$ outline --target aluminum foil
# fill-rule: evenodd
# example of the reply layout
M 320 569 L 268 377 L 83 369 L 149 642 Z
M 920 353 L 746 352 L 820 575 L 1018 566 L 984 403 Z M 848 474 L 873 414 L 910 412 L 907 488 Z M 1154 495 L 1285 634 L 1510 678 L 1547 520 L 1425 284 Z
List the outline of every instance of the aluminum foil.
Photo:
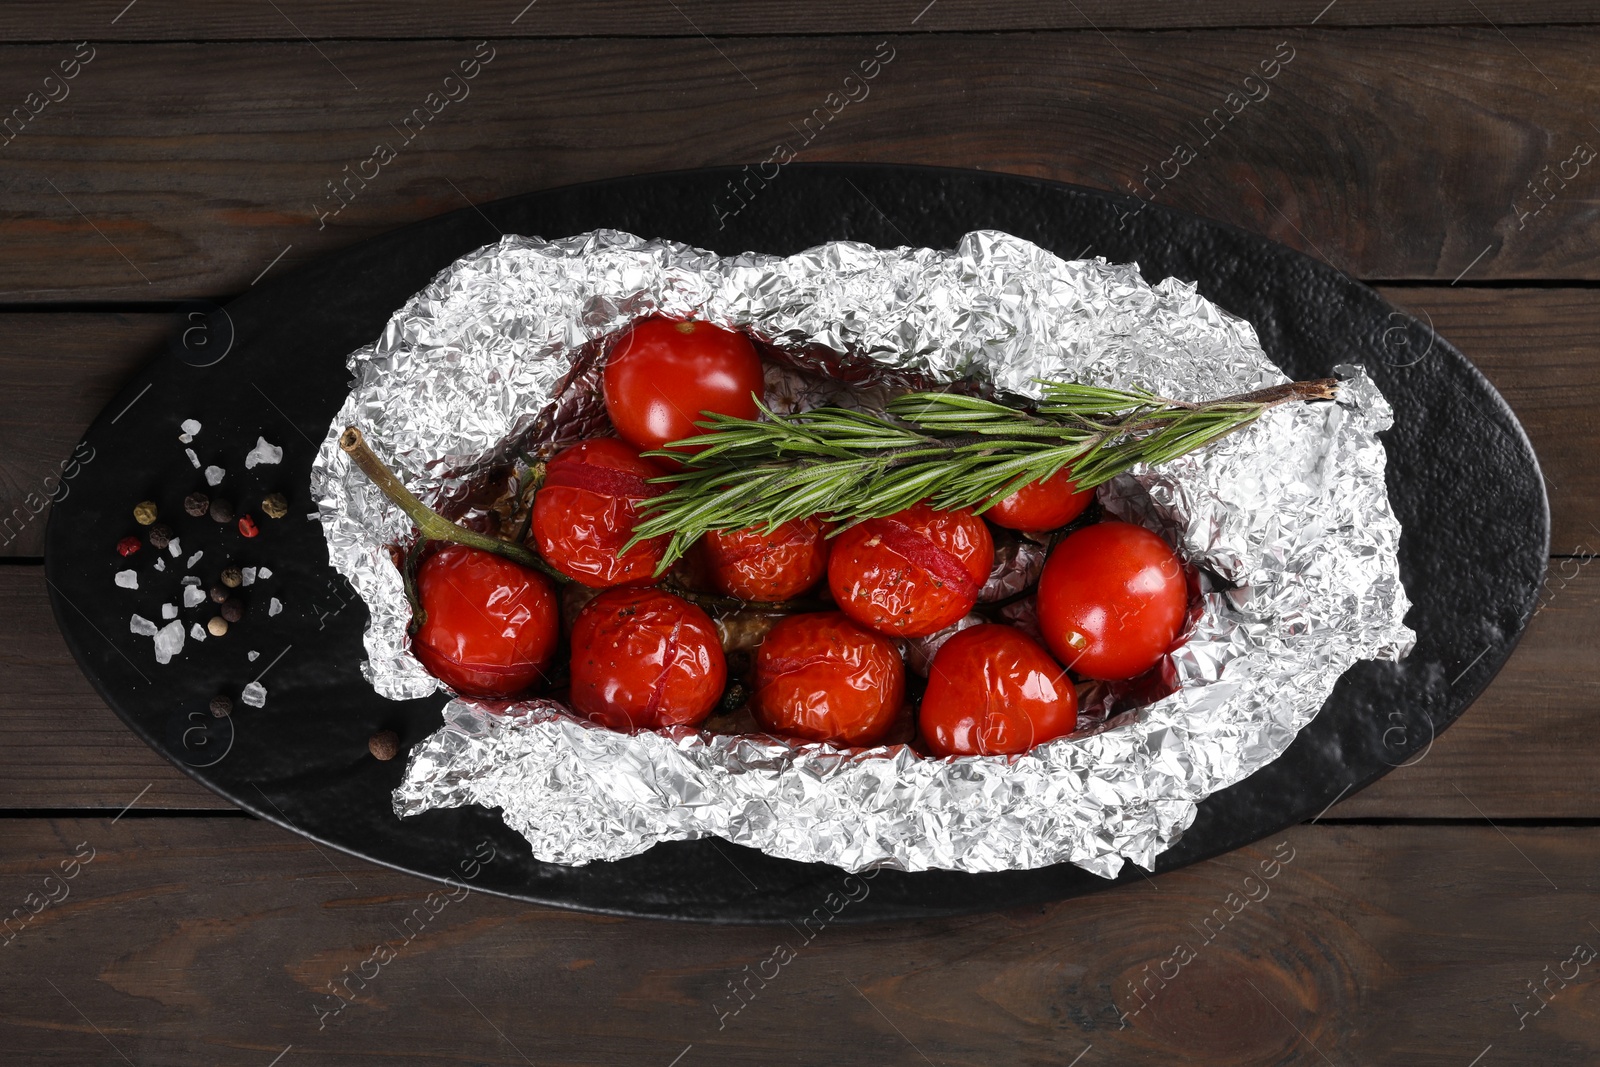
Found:
M 546 699 L 510 705 L 451 700 L 441 729 L 414 749 L 393 804 L 400 815 L 469 803 L 497 807 L 541 859 L 572 865 L 633 855 L 660 841 L 715 835 L 780 856 L 844 867 L 994 871 L 1069 862 L 1111 878 L 1127 859 L 1147 868 L 1193 821 L 1198 801 L 1273 761 L 1320 709 L 1339 676 L 1359 659 L 1399 659 L 1413 644 L 1396 556 L 1400 529 L 1386 496 L 1381 431 L 1391 423 L 1391 408 L 1359 368 L 1349 368 L 1337 403 L 1286 406 L 1198 454 L 1118 478 L 1098 493 L 1108 511 L 1157 530 L 1209 576 L 1191 637 L 1162 666 L 1177 691 L 1130 711 L 1108 698 L 1099 705 L 1109 717 L 1018 757 L 921 758 L 903 745 L 860 751 L 682 729 L 629 736 L 591 725 Z M 331 425 L 311 475 L 332 564 L 352 582 L 370 608 L 365 674 L 379 693 L 398 699 L 427 695 L 439 686 L 406 651 L 407 604 L 387 547 L 410 535 L 410 524 L 347 460 L 335 440 L 353 422 L 423 500 L 444 501 L 508 452 L 586 435 L 601 425 L 593 386 L 595 342 L 647 312 L 696 317 L 750 332 L 784 348 L 790 365 L 769 373 L 770 394 L 787 409 L 840 400 L 874 406 L 900 383 L 970 382 L 1034 396 L 1036 377 L 1145 388 L 1180 400 L 1215 397 L 1283 382 L 1249 324 L 1217 308 L 1176 279 L 1149 286 L 1134 266 L 1059 257 L 1004 232 L 971 232 L 951 252 L 833 242 L 786 258 L 750 253 L 726 258 L 676 243 L 602 230 L 558 240 L 512 236 L 458 260 L 395 314 L 378 342 L 351 354 L 352 392 Z M 1032 606 L 1025 600 L 1008 608 L 1025 621 Z

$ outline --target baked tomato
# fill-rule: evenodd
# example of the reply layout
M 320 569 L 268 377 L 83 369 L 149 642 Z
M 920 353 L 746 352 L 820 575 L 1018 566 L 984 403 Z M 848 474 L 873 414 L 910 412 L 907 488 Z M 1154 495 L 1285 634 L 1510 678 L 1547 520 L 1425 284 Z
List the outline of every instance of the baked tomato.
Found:
M 489 552 L 457 544 L 446 544 L 423 561 L 417 573 L 417 591 L 425 619 L 412 637 L 411 651 L 429 672 L 460 695 L 496 698 L 512 696 L 538 682 L 554 656 L 559 635 L 559 604 L 553 585 L 544 575 Z
M 1028 483 L 982 512 L 982 517 L 999 526 L 1020 531 L 1043 531 L 1056 529 L 1076 519 L 1094 499 L 1094 490 L 1079 490 L 1064 469 L 1047 478 Z
M 694 436 L 703 431 L 694 424 L 708 411 L 751 420 L 759 416 L 757 401 L 764 393 L 763 369 L 753 345 L 744 335 L 701 322 L 652 317 L 641 320 L 616 337 L 610 347 L 602 378 L 606 409 L 620 437 L 642 450 L 660 449 L 669 442 Z
M 611 589 L 593 598 L 579 614 L 571 630 L 571 703 L 579 713 L 615 730 L 657 729 L 672 725 L 694 725 L 704 720 L 721 697 L 727 679 L 724 653 L 714 624 L 702 609 L 672 594 L 652 589 Z
M 937 756 L 1017 754 L 1044 742 L 1071 733 L 1077 724 L 1077 691 L 1063 669 L 1039 644 L 1011 626 L 984 624 L 959 631 L 943 643 L 932 662 L 927 687 L 919 711 L 920 732 L 929 749 Z
M 994 546 L 988 527 L 968 510 L 938 511 L 921 502 L 891 516 L 862 521 L 835 537 L 828 566 L 829 587 L 840 609 L 854 620 L 879 632 L 905 637 L 928 635 L 947 627 L 971 611 L 994 563 Z
M 859 626 L 839 612 L 796 614 L 780 620 L 767 634 L 755 656 L 752 712 L 765 729 L 775 734 L 845 746 L 869 746 L 881 740 L 893 725 L 904 699 L 904 665 L 893 642 Z
M 1112 681 L 1134 678 L 1148 670 L 1174 645 L 1187 615 L 1187 580 L 1183 565 L 1163 539 L 1145 528 L 1124 522 L 1102 522 L 1078 530 L 1059 543 L 1048 558 L 1038 586 L 1037 616 L 1047 646 L 1067 667 L 1083 677 Z
M 662 468 L 639 455 L 631 446 L 614 438 L 596 438 L 576 444 L 556 454 L 547 465 L 544 482 L 536 494 L 529 533 L 529 541 L 553 567 L 584 585 L 597 588 L 651 582 L 665 552 L 666 536 L 645 541 L 624 552 L 638 517 L 637 503 L 662 491 L 647 481 L 662 474 Z
M 730 531 L 710 531 L 701 538 L 701 551 L 707 565 L 712 583 L 724 594 L 752 601 L 775 602 L 790 599 L 813 587 L 826 573 L 828 562 L 826 528 L 820 519 L 812 517 L 783 523 L 769 533 L 762 526 Z

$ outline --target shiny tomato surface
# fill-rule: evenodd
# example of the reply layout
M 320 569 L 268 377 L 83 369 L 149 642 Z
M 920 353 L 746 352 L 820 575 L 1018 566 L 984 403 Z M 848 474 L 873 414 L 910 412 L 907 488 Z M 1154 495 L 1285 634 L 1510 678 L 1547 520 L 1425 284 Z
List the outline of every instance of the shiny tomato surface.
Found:
M 1079 491 L 1065 470 L 1047 478 L 1029 483 L 982 512 L 982 517 L 999 526 L 1014 530 L 1034 532 L 1052 530 L 1065 525 L 1078 517 L 1094 499 L 1094 489 Z
M 571 704 L 583 715 L 614 730 L 658 729 L 673 724 L 695 725 L 705 719 L 722 695 L 726 680 L 724 653 L 713 621 L 699 608 L 680 597 L 655 589 L 612 589 L 595 597 L 582 609 L 571 631 Z
M 456 544 L 446 544 L 422 562 L 417 575 L 418 596 L 426 618 L 412 638 L 411 651 L 430 673 L 462 696 L 508 697 L 536 683 L 554 656 L 559 635 L 559 603 L 552 583 L 543 575 L 492 553 Z
M 1018 754 L 1046 741 L 1071 733 L 1076 726 L 1078 702 L 1075 688 L 1060 665 L 1040 645 L 1013 627 L 987 624 L 966 628 L 947 639 L 935 656 L 919 712 L 920 732 L 929 749 L 937 756 Z
M 1102 522 L 1078 530 L 1059 543 L 1048 558 L 1038 586 L 1038 621 L 1048 647 L 1069 669 L 1084 677 L 1112 681 L 1133 678 L 1152 668 L 1177 640 L 1187 615 L 1187 581 L 1183 565 L 1163 539 L 1142 527 L 1122 522 Z
M 792 598 L 815 586 L 827 572 L 828 548 L 825 525 L 820 519 L 813 517 L 784 523 L 769 533 L 762 526 L 732 531 L 710 531 L 701 539 L 701 551 L 707 564 L 713 584 L 724 594 L 752 601 L 775 602 Z
M 986 524 L 968 510 L 937 511 L 922 502 L 893 515 L 861 522 L 835 537 L 828 568 L 829 587 L 841 610 L 856 621 L 880 632 L 906 638 L 936 633 L 971 611 L 994 563 L 994 544 Z
M 667 537 L 642 542 L 623 553 L 638 517 L 637 502 L 659 493 L 662 488 L 647 481 L 662 474 L 662 468 L 639 455 L 634 448 L 615 438 L 595 438 L 570 447 L 555 455 L 547 466 L 544 482 L 536 494 L 529 533 L 529 541 L 554 568 L 585 585 L 597 588 L 653 582 L 655 567 L 663 560 Z
M 757 399 L 764 393 L 763 371 L 758 354 L 746 336 L 702 322 L 651 317 L 634 324 L 612 342 L 603 374 L 603 388 L 607 412 L 620 437 L 642 450 L 658 449 L 669 442 L 694 436 L 703 431 L 694 424 L 708 411 L 748 419 L 758 417 Z
M 839 612 L 796 614 L 782 619 L 768 633 L 756 654 L 752 710 L 763 727 L 774 734 L 845 746 L 869 746 L 881 740 L 893 725 L 904 700 L 904 665 L 893 641 L 859 626 Z

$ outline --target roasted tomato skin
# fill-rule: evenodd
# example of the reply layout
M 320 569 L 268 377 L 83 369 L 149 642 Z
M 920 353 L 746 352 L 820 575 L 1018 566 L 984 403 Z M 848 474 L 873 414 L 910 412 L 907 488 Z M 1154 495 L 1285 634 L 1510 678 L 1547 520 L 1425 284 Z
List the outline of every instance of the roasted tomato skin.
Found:
M 1111 681 L 1131 679 L 1150 669 L 1174 645 L 1185 624 L 1188 606 L 1186 569 L 1166 542 L 1146 528 L 1123 522 L 1101 522 L 1073 532 L 1055 547 L 1047 561 L 1038 585 L 1038 620 L 1048 648 L 1071 670 L 1082 677 Z
M 653 538 L 623 552 L 638 518 L 637 502 L 659 493 L 662 488 L 647 481 L 661 475 L 664 469 L 639 455 L 631 446 L 615 438 L 595 438 L 573 445 L 556 454 L 547 464 L 544 482 L 536 494 L 528 540 L 552 566 L 582 584 L 596 588 L 650 583 L 665 552 L 667 537 Z
M 1078 704 L 1076 690 L 1063 669 L 1042 646 L 1011 626 L 983 624 L 960 631 L 946 640 L 934 657 L 919 713 L 920 731 L 927 747 L 935 756 L 1006 755 L 1024 753 L 1036 745 L 1073 732 L 1076 725 Z
M 870 746 L 881 740 L 893 725 L 905 699 L 904 665 L 893 641 L 859 626 L 838 611 L 792 615 L 776 623 L 756 652 L 751 707 L 758 721 L 770 732 L 807 741 L 847 746 Z
M 591 600 L 578 615 L 571 632 L 570 701 L 575 709 L 597 723 L 625 732 L 677 725 L 696 725 L 705 719 L 721 697 L 726 681 L 725 659 L 715 625 L 702 609 L 678 597 L 655 588 L 635 589 L 610 589 Z
M 841 611 L 859 623 L 886 634 L 903 637 L 925 636 L 947 627 L 971 611 L 994 563 L 994 542 L 985 523 L 968 510 L 937 511 L 923 502 L 890 516 L 863 521 L 835 536 L 828 567 L 829 588 Z
M 538 682 L 554 657 L 559 637 L 559 602 L 552 583 L 543 575 L 497 555 L 458 544 L 446 544 L 427 557 L 418 568 L 417 592 L 426 617 L 412 637 L 411 651 L 429 672 L 460 695 L 491 698 L 511 697 Z
M 1052 530 L 1064 526 L 1079 516 L 1095 498 L 1094 490 L 1078 490 L 1067 471 L 1063 470 L 1047 478 L 1028 483 L 982 512 L 982 517 L 999 526 L 1014 530 L 1032 532 Z
M 756 401 L 765 393 L 761 359 L 746 336 L 703 322 L 650 317 L 637 322 L 612 341 L 603 373 L 603 391 L 608 414 L 620 437 L 642 450 L 661 449 L 666 443 L 698 435 L 702 430 L 694 424 L 708 411 L 752 420 L 760 414 Z
M 769 533 L 761 526 L 738 530 L 708 532 L 701 540 L 701 552 L 707 564 L 712 582 L 723 594 L 757 602 L 776 602 L 791 599 L 816 585 L 826 573 L 829 555 L 825 524 L 815 516 L 783 523 Z

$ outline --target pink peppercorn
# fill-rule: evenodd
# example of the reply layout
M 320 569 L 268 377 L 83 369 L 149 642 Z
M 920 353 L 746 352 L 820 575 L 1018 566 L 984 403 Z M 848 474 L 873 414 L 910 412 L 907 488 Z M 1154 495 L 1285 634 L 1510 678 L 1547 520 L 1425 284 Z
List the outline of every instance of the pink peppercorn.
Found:
M 140 550 L 141 542 L 139 538 L 132 536 L 122 538 L 118 543 L 116 547 L 119 554 L 124 557 L 131 556 Z
M 259 531 L 257 525 L 249 514 L 241 516 L 238 520 L 238 528 L 240 533 L 247 538 L 251 538 L 256 537 Z

